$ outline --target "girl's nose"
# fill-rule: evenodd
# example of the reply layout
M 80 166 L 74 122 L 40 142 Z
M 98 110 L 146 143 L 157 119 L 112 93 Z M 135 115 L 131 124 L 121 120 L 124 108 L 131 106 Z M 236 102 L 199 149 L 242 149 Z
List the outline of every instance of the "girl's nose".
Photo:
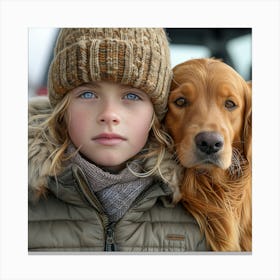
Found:
M 117 108 L 114 107 L 114 106 L 107 104 L 101 109 L 99 116 L 98 117 L 98 122 L 102 124 L 108 124 L 115 125 L 119 124 L 120 120 L 120 117 Z

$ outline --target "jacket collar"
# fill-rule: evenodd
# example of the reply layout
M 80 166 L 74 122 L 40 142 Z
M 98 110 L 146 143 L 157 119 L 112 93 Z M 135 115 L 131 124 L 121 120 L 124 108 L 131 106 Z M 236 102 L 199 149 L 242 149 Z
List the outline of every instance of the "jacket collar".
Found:
M 87 180 L 85 175 L 79 166 L 75 164 L 70 164 L 58 177 L 49 177 L 48 182 L 47 189 L 54 195 L 59 199 L 65 202 L 75 205 L 79 206 L 83 206 L 86 204 L 94 207 L 100 212 L 104 212 L 103 208 L 95 195 L 90 191 Z M 165 184 L 156 180 L 155 182 L 140 194 L 133 204 L 133 208 L 137 208 L 138 211 L 148 209 L 154 205 L 159 197 L 168 208 L 168 206 L 173 207 L 170 198 L 172 194 L 172 190 Z

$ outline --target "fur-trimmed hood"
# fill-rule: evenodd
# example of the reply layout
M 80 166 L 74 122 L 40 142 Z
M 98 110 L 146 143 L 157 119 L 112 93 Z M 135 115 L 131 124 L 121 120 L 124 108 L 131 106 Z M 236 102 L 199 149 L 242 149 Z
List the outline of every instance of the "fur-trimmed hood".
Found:
M 48 173 L 51 165 L 51 156 L 54 151 L 54 147 L 38 136 L 39 127 L 38 123 L 31 119 L 36 115 L 40 115 L 40 122 L 45 121 L 50 115 L 52 111 L 49 101 L 47 97 L 37 97 L 31 99 L 29 102 L 29 110 L 28 115 L 29 121 L 28 126 L 28 174 L 29 190 L 35 191 L 38 193 L 44 193 L 47 188 L 48 177 L 52 175 Z M 173 155 L 167 151 L 166 152 L 164 158 L 160 167 L 160 171 L 155 175 L 165 181 L 173 191 L 173 200 L 176 201 L 180 200 L 179 184 L 182 174 L 183 174 L 182 169 L 173 159 Z M 156 156 L 146 161 L 144 168 L 148 170 L 153 166 L 157 160 Z
M 46 120 L 50 115 L 52 111 L 49 101 L 47 97 L 37 97 L 33 98 L 29 101 L 28 112 L 28 175 L 29 189 L 35 191 L 44 192 L 44 190 L 47 186 L 47 181 L 49 176 L 48 171 L 50 169 L 51 163 L 50 156 L 53 151 L 41 137 L 38 137 L 39 128 L 38 124 L 32 120 L 32 117 L 36 115 L 41 115 L 40 121 Z

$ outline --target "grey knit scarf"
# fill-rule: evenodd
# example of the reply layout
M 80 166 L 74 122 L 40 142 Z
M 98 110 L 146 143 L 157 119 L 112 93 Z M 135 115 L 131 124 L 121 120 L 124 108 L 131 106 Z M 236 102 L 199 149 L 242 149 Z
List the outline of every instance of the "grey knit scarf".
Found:
M 132 162 L 118 174 L 112 174 L 103 170 L 85 159 L 77 152 L 71 159 L 71 161 L 81 167 L 86 176 L 89 183 L 91 191 L 96 194 L 111 222 L 114 222 L 120 219 L 124 215 L 131 205 L 142 191 L 151 184 L 153 180 L 152 177 L 147 177 L 141 178 L 134 175 L 130 170 L 131 169 L 135 172 L 141 172 L 141 167 L 138 162 Z M 67 150 L 73 152 L 74 147 L 71 147 Z

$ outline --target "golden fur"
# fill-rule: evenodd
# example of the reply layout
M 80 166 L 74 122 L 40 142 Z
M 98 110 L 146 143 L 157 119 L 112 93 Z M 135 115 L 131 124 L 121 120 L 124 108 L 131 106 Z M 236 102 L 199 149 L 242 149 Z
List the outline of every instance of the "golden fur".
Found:
M 184 205 L 194 216 L 205 233 L 209 246 L 215 251 L 251 251 L 252 237 L 251 182 L 251 117 L 252 113 L 251 104 L 251 85 L 246 83 L 241 76 L 230 67 L 221 61 L 213 59 L 194 59 L 178 65 L 174 68 L 174 74 L 169 101 L 169 109 L 165 121 L 166 128 L 174 140 L 176 154 L 179 162 L 184 168 L 184 175 L 180 185 L 181 199 Z

